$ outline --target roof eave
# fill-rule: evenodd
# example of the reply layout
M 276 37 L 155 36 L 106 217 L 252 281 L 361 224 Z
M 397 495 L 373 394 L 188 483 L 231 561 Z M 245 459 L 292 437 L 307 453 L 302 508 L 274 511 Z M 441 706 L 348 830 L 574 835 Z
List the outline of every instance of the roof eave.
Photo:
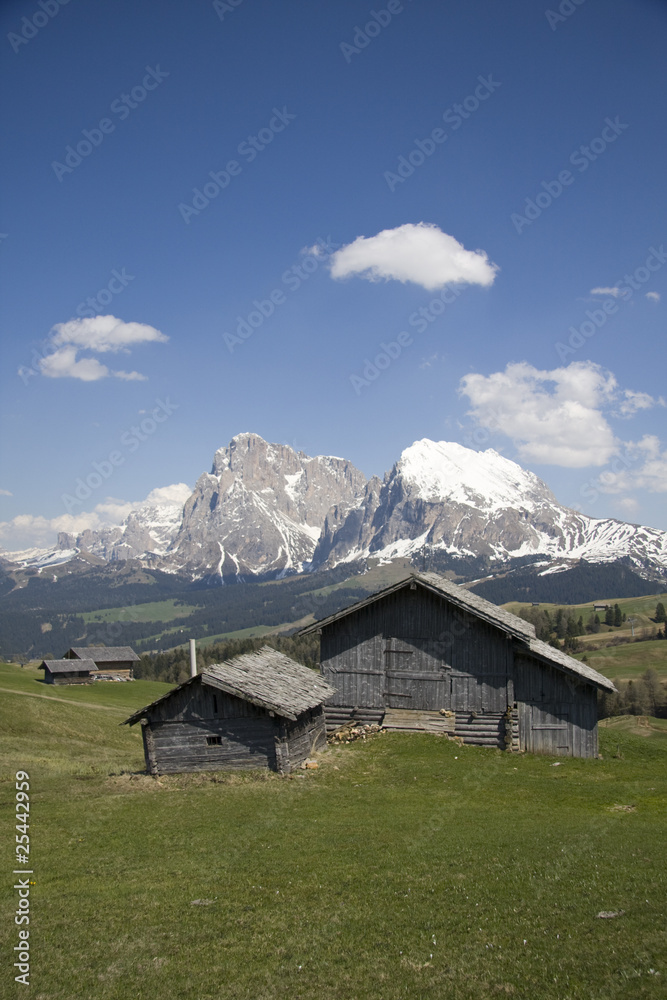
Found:
M 336 613 L 302 628 L 295 634 L 304 635 L 318 631 L 339 620 L 365 607 L 402 588 L 413 581 L 418 583 L 432 593 L 444 600 L 448 600 L 458 608 L 477 617 L 496 628 L 519 639 L 534 638 L 532 634 L 527 631 L 512 627 L 509 623 L 501 623 L 477 608 L 471 608 L 461 601 L 454 595 L 446 593 L 420 575 L 413 573 L 394 584 Z
M 538 659 L 563 673 L 576 678 L 580 681 L 595 687 L 604 689 L 610 693 L 617 693 L 617 690 L 612 681 L 595 671 L 596 677 L 590 677 L 573 667 L 571 668 L 557 660 L 539 651 L 530 648 L 528 642 L 520 651 Z M 574 663 L 579 663 L 575 659 Z

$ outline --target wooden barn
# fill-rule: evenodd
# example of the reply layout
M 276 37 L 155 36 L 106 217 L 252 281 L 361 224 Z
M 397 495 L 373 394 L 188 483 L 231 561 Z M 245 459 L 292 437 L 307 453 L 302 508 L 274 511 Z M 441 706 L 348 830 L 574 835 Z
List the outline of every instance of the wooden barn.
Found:
M 91 675 L 97 672 L 96 663 L 91 659 L 79 659 L 74 662 L 68 659 L 60 659 L 42 661 L 39 668 L 45 671 L 44 682 L 56 685 L 71 684 L 83 684 L 91 682 Z
M 288 773 L 327 743 L 323 703 L 334 691 L 318 674 L 266 645 L 257 652 L 240 655 L 224 663 L 212 665 L 151 704 L 134 713 L 125 723 L 131 725 L 141 721 L 147 770 L 153 774 L 202 770 L 268 767 L 281 773 Z
M 58 684 L 88 683 L 100 680 L 131 680 L 133 676 L 133 664 L 140 659 L 128 645 L 121 647 L 82 647 L 70 648 L 61 660 L 43 660 L 39 668 L 45 670 L 44 679 L 46 683 Z
M 75 660 L 92 659 L 99 674 L 109 674 L 127 679 L 132 679 L 134 663 L 138 662 L 139 657 L 130 646 L 108 647 L 101 647 L 78 647 L 70 648 L 64 656 L 65 659 Z
M 597 689 L 615 691 L 614 685 L 590 667 L 537 639 L 533 625 L 433 573 L 414 574 L 358 603 L 301 630 L 300 634 L 321 634 L 321 674 L 336 690 L 324 706 L 329 729 L 353 718 L 381 723 L 388 728 L 424 729 L 462 737 L 466 743 L 549 754 L 588 757 L 597 756 Z

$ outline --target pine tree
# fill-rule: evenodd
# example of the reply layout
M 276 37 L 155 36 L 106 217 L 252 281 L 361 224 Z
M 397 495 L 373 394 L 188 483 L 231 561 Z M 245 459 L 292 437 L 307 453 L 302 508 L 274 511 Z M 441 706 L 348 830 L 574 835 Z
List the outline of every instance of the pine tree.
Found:
M 555 617 L 554 626 L 557 638 L 561 639 L 565 637 L 566 633 L 566 625 L 564 621 L 564 612 L 562 608 L 559 608 L 556 613 Z
M 605 624 L 609 626 L 614 626 L 614 611 L 612 607 L 607 607 L 605 614 Z
M 620 627 L 622 623 L 622 613 L 619 605 L 615 603 L 614 608 L 614 619 L 613 623 L 615 627 Z
M 655 616 L 654 617 L 656 622 L 665 622 L 667 619 L 667 617 L 664 604 L 662 602 L 658 602 L 656 606 Z

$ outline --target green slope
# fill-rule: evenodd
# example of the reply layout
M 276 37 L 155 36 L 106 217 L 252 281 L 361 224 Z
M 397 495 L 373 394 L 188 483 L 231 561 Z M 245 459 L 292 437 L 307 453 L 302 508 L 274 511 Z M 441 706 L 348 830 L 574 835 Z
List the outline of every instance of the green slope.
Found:
M 266 774 L 173 776 L 156 780 L 144 775 L 139 733 L 117 723 L 162 686 L 146 682 L 43 693 L 27 672 L 8 667 L 0 673 L 1 805 L 13 808 L 13 772 L 23 767 L 31 777 L 30 836 L 35 885 L 31 893 L 32 992 L 43 1000 L 153 1000 L 321 999 L 329 997 L 479 1000 L 493 995 L 540 1000 L 662 997 L 666 965 L 665 924 L 664 810 L 667 803 L 667 746 L 659 724 L 649 738 L 635 733 L 626 720 L 600 729 L 603 760 L 580 761 L 513 755 L 467 747 L 425 734 L 387 734 L 324 752 L 318 769 L 287 778 Z M 5 879 L 1 937 L 8 951 L 15 945 L 15 894 Z M 10 837 L 4 837 L 1 856 L 6 872 L 14 868 Z M 620 914 L 611 920 L 596 917 L 601 910 Z

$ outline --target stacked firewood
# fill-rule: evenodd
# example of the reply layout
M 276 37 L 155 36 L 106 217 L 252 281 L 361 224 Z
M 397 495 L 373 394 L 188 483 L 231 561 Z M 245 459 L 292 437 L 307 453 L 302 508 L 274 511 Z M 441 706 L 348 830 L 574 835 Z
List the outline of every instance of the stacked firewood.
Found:
M 381 726 L 377 724 L 361 724 L 349 722 L 329 735 L 328 740 L 329 744 L 348 743 L 358 739 L 365 739 L 369 736 L 384 732 Z

